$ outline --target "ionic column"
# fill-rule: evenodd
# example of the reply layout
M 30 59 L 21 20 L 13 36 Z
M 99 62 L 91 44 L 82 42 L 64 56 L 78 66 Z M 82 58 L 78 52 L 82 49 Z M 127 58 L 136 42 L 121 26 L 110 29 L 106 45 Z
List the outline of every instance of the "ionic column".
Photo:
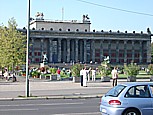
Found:
M 32 42 L 31 49 L 31 63 L 34 62 L 34 55 L 35 57 L 34 52 L 34 38 L 32 38 Z
M 140 49 L 139 58 L 139 62 L 142 63 L 142 52 L 143 51 L 142 47 L 143 49 L 142 45 L 142 41 L 140 41 L 139 44 Z
M 135 55 L 134 48 L 134 41 L 132 41 L 132 61 L 134 61 L 134 53 Z
M 151 63 L 151 41 L 147 41 L 147 46 L 146 44 L 147 48 L 147 63 Z
M 49 39 L 49 62 L 52 62 L 53 48 L 53 44 L 52 39 Z
M 78 40 L 75 40 L 75 62 L 78 62 Z
M 124 63 L 127 63 L 127 41 L 124 41 Z
M 86 63 L 87 56 L 87 52 L 86 43 L 86 39 L 84 39 L 84 62 Z
M 119 41 L 116 41 L 116 62 L 119 63 Z
M 61 62 L 61 39 L 58 39 L 58 62 Z
M 111 60 L 111 40 L 109 40 L 108 45 L 108 55 L 110 58 Z
M 71 40 L 67 39 L 67 62 L 70 62 L 70 41 Z
M 79 43 L 81 43 L 79 45 L 80 49 L 80 53 L 78 54 L 80 54 L 79 57 L 79 61 L 82 62 L 83 62 L 83 41 L 81 39 Z
M 103 60 L 103 40 L 100 40 L 100 62 L 104 61 Z
M 44 39 L 41 39 L 41 57 L 40 58 L 42 62 L 43 60 L 42 61 L 43 57 L 42 57 L 44 53 Z
M 73 50 L 71 51 L 70 52 L 70 59 L 72 59 L 72 61 L 75 61 L 75 41 L 73 39 L 72 42 L 70 41 L 71 46 L 69 47 Z
M 91 42 L 91 46 L 92 50 L 91 48 L 92 52 L 92 62 L 95 62 L 95 41 L 93 39 Z

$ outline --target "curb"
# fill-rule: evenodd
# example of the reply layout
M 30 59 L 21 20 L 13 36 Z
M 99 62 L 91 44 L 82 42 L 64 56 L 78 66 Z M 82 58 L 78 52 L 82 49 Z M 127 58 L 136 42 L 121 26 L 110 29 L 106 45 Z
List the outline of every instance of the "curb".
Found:
M 96 94 L 98 95 L 90 95 L 76 96 L 48 96 L 38 97 L 40 96 L 36 97 L 29 97 L 21 98 L 23 97 L 19 98 L 20 97 L 16 98 L 0 98 L 0 101 L 8 101 L 23 100 L 42 100 L 57 99 L 81 99 L 96 98 L 100 98 L 104 95 L 100 94 Z

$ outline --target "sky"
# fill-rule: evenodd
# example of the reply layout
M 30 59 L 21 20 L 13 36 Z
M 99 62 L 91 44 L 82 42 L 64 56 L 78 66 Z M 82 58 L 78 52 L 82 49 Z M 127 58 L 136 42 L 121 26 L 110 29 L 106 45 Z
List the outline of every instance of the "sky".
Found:
M 29 0 L 31 1 L 30 8 L 31 6 L 30 15 L 34 19 L 37 12 L 43 12 L 44 16 L 44 19 L 51 20 L 62 20 L 62 16 L 64 20 L 77 20 L 82 21 L 82 16 L 88 14 L 89 17 L 91 22 L 91 31 L 95 29 L 96 31 L 100 31 L 102 30 L 107 31 L 111 30 L 115 32 L 116 31 L 124 32 L 126 31 L 130 33 L 134 31 L 139 34 L 142 30 L 145 34 L 147 32 L 147 28 L 150 28 L 151 31 L 153 31 L 153 0 Z M 28 0 L 0 0 L 1 7 L 0 8 L 0 26 L 3 25 L 7 26 L 8 22 L 8 20 L 12 18 L 13 17 L 16 21 L 18 25 L 18 28 L 21 28 L 26 27 L 27 23 L 27 12 Z M 63 13 L 62 11 L 63 8 Z

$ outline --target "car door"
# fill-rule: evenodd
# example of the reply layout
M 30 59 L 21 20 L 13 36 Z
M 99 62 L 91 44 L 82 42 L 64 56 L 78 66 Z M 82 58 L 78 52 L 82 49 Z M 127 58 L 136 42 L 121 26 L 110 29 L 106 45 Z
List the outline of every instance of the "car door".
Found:
M 152 112 L 153 110 L 153 85 L 150 85 L 149 88 L 150 93 L 151 97 L 152 107 Z
M 129 108 L 130 107 L 134 107 L 139 109 L 142 113 L 142 115 L 152 115 L 153 111 L 152 110 L 153 105 L 152 107 L 153 103 L 152 105 L 152 99 L 149 93 L 150 92 L 146 93 L 144 89 L 146 87 L 149 89 L 148 85 L 138 85 L 136 86 L 132 86 L 128 91 L 125 96 L 128 103 Z

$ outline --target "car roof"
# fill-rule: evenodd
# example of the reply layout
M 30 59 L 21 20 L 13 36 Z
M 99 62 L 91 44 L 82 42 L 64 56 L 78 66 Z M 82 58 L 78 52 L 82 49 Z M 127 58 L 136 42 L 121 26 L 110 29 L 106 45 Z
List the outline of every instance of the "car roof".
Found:
M 124 82 L 126 83 L 122 83 L 119 85 L 129 86 L 142 85 L 153 85 L 153 82 Z

